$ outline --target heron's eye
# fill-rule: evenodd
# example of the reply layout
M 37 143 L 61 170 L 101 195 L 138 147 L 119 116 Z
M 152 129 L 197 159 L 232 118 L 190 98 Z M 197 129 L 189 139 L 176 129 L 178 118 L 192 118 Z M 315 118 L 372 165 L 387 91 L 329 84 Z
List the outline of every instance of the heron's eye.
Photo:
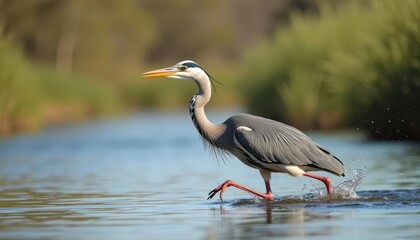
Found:
M 187 69 L 187 67 L 185 66 L 181 66 L 178 68 L 182 71 L 186 71 Z

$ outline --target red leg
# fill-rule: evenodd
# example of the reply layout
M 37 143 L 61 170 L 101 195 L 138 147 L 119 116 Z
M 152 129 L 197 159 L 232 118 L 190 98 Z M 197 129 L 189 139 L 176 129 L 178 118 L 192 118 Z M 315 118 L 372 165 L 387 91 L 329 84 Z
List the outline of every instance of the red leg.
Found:
M 326 186 L 328 194 L 331 194 L 332 192 L 331 180 L 327 177 L 317 175 L 309 173 L 305 173 L 302 175 L 309 177 L 322 181 Z
M 273 200 L 273 194 L 272 194 L 270 185 L 269 181 L 266 181 L 265 183 L 267 191 L 266 195 L 262 193 L 242 185 L 231 180 L 228 180 L 210 192 L 209 195 L 208 199 L 209 199 L 213 198 L 215 194 L 217 194 L 220 190 L 220 194 L 219 196 L 222 201 L 223 201 L 222 197 L 224 190 L 228 187 L 233 186 L 244 191 L 246 191 L 255 195 L 263 198 L 269 200 Z

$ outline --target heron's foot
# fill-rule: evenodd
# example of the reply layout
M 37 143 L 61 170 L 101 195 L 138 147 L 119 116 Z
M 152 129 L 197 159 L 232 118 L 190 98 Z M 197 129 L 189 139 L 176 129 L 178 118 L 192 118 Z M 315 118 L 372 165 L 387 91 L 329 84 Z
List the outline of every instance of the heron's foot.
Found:
M 211 199 L 219 192 L 220 192 L 219 197 L 222 202 L 223 200 L 222 196 L 224 192 L 224 191 L 227 187 L 231 186 L 233 181 L 231 180 L 227 180 L 222 184 L 211 191 L 209 192 L 207 200 Z
M 235 182 L 231 180 L 228 180 L 216 188 L 209 192 L 208 200 L 213 198 L 218 192 L 220 192 L 219 197 L 222 202 L 223 200 L 223 198 L 222 197 L 224 192 L 227 187 L 233 186 L 244 191 L 251 193 L 255 195 L 263 198 L 267 200 L 273 200 L 273 195 L 271 191 L 269 191 L 265 194 L 261 193 L 257 191 Z

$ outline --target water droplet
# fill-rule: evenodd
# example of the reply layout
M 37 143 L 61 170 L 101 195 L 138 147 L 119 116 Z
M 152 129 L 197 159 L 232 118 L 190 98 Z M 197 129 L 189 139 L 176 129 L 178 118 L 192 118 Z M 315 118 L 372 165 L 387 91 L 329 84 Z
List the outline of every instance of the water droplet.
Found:
M 374 121 L 371 121 L 372 124 L 374 124 Z
M 404 173 L 404 171 L 400 171 L 400 175 L 403 175 Z

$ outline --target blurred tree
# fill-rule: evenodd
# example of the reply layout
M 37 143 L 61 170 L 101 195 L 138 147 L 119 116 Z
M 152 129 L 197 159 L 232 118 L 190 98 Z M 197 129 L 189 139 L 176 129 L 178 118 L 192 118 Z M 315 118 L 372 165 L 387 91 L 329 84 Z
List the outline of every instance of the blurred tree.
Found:
M 206 0 L 202 1 L 188 0 L 49 0 L 0 0 L 0 24 L 6 37 L 10 40 L 7 48 L 22 49 L 22 61 L 30 65 L 31 61 L 25 61 L 25 56 L 35 64 L 29 72 L 39 75 L 38 80 L 42 89 L 40 95 L 46 95 L 45 101 L 59 101 L 59 104 L 42 103 L 37 112 L 50 105 L 54 109 L 60 108 L 60 116 L 76 115 L 71 108 L 79 109 L 81 116 L 108 111 L 101 103 L 118 102 L 113 98 L 117 96 L 131 106 L 143 106 L 147 104 L 174 106 L 174 103 L 184 102 L 185 97 L 191 93 L 189 85 L 176 85 L 177 91 L 169 87 L 164 99 L 155 97 L 161 85 L 139 80 L 139 73 L 153 65 L 169 64 L 184 59 L 195 59 L 223 78 L 223 82 L 228 83 L 234 79 L 233 75 L 244 53 L 262 38 L 273 35 L 277 26 L 289 22 L 289 13 L 291 9 L 301 13 L 319 14 L 319 2 L 315 0 L 267 0 L 263 3 L 256 1 L 228 0 Z M 235 102 L 240 92 L 219 91 L 219 105 L 228 102 Z M 7 81 L 0 79 L 0 87 L 6 88 Z M 333 5 L 347 0 L 328 0 Z M 101 84 L 91 84 L 90 79 L 100 80 Z M 52 67 L 39 67 L 39 63 Z M 112 87 L 112 91 L 106 86 L 102 82 Z M 51 68 L 57 71 L 51 73 Z M 35 86 L 33 92 L 37 95 Z
M 21 45 L 29 57 L 37 61 L 55 65 L 59 70 L 74 71 L 107 79 L 114 79 L 116 75 L 123 74 L 131 68 L 137 68 L 144 60 L 150 45 L 154 40 L 154 26 L 152 18 L 142 6 L 142 1 L 126 0 L 122 1 L 102 0 L 85 1 L 81 0 L 64 0 L 60 1 L 50 0 L 34 0 L 24 1 L 0 0 L 0 22 L 4 27 L 4 33 L 10 36 L 16 45 Z
M 21 46 L 27 56 L 35 61 L 54 65 L 59 70 L 91 75 L 114 82 L 118 79 L 123 79 L 128 75 L 136 75 L 139 71 L 138 67 L 147 64 L 178 61 L 182 59 L 193 59 L 200 61 L 228 64 L 239 59 L 244 51 L 265 36 L 272 34 L 278 23 L 287 22 L 289 9 L 297 9 L 302 12 L 318 10 L 318 2 L 313 0 L 286 1 L 268 0 L 262 4 L 256 1 L 225 0 L 208 0 L 204 1 L 186 0 L 123 0 L 119 1 L 115 0 L 28 0 L 24 1 L 0 0 L 0 23 L 3 27 L 5 35 L 10 36 L 14 44 Z M 330 0 L 338 3 L 344 0 Z

